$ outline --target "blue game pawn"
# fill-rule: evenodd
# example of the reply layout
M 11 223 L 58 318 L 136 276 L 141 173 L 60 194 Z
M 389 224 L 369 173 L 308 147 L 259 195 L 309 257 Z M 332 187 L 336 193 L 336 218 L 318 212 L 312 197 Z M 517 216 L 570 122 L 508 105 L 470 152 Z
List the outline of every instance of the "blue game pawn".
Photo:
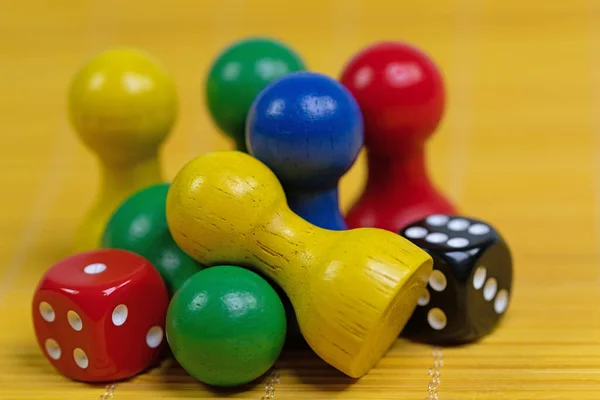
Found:
M 355 162 L 363 145 L 363 120 L 358 104 L 348 90 L 334 79 L 314 72 L 295 72 L 287 75 L 271 83 L 255 98 L 247 118 L 246 139 L 249 153 L 267 165 L 277 176 L 284 187 L 290 208 L 310 223 L 326 229 L 342 230 L 348 229 L 339 208 L 338 189 L 339 181 Z

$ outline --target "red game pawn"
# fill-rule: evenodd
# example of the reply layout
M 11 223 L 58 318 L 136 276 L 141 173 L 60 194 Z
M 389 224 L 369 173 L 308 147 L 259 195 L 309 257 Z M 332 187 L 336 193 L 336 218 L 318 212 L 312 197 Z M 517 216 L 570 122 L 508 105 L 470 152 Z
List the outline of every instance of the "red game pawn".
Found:
M 371 46 L 358 53 L 346 66 L 341 77 L 341 82 L 350 90 L 357 100 L 363 114 L 365 130 L 365 147 L 367 151 L 368 181 L 364 192 L 358 201 L 350 210 L 346 218 L 349 228 L 376 227 L 397 232 L 410 223 L 436 213 L 450 214 L 455 213 L 455 208 L 434 186 L 430 180 L 425 165 L 425 143 L 436 129 L 443 116 L 445 103 L 445 92 L 442 76 L 435 64 L 421 51 L 404 43 L 382 42 Z
M 169 299 L 165 285 L 156 269 L 145 258 L 133 253 L 116 249 L 107 249 L 77 254 L 62 260 L 50 268 L 39 283 L 33 299 L 33 322 L 38 344 L 48 360 L 60 373 L 72 379 L 87 382 L 103 382 L 120 380 L 132 377 L 151 366 L 159 357 L 165 345 L 164 330 Z

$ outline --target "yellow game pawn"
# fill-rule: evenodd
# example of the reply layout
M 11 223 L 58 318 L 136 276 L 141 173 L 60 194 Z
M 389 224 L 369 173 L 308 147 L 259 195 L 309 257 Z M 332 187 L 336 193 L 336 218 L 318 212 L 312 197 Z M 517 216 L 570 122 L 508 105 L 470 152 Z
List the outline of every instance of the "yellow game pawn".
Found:
M 310 346 L 322 359 L 349 376 L 357 378 L 367 373 L 380 359 L 396 339 L 414 310 L 432 271 L 433 260 L 427 253 L 399 235 L 388 231 L 372 228 L 337 231 L 323 229 L 309 223 L 291 211 L 287 204 L 283 188 L 273 172 L 256 158 L 241 152 L 225 151 L 207 154 L 193 159 L 180 170 L 169 188 L 166 210 L 167 219 L 173 238 L 183 251 L 205 265 L 233 264 L 253 267 L 281 286 L 292 302 L 302 334 Z
M 98 54 L 84 64 L 72 81 L 69 94 L 69 111 L 71 121 L 78 135 L 88 148 L 98 156 L 101 172 L 101 189 L 94 205 L 87 215 L 76 233 L 75 252 L 97 248 L 106 223 L 116 208 L 130 195 L 145 187 L 162 181 L 159 153 L 161 145 L 170 133 L 178 112 L 178 103 L 175 85 L 171 78 L 156 60 L 148 55 L 133 49 L 115 49 Z

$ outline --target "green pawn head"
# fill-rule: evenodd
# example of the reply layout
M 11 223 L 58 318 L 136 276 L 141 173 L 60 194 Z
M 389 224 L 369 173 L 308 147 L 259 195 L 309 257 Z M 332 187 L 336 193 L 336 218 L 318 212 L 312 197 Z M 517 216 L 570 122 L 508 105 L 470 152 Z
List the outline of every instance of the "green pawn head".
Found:
M 269 83 L 287 74 L 307 69 L 302 60 L 293 50 L 282 43 L 268 38 L 249 38 L 232 44 L 221 53 L 211 66 L 206 84 L 206 96 L 209 110 L 213 119 L 220 129 L 234 140 L 239 151 L 247 152 L 245 140 L 245 129 L 246 117 L 254 99 Z
M 108 222 L 102 238 L 102 247 L 123 249 L 141 255 L 151 262 L 161 275 L 171 296 L 172 296 L 187 279 L 203 267 L 181 250 L 174 241 L 168 227 L 166 217 L 166 199 L 170 184 L 158 184 L 146 188 L 132 195 L 119 206 Z
M 276 292 L 265 279 L 253 272 L 240 267 L 223 265 L 207 268 L 193 275 L 180 289 L 172 299 L 168 311 L 166 321 L 166 337 L 175 359 L 191 376 L 208 385 L 233 387 L 250 383 L 264 374 L 272 367 L 279 357 L 284 345 L 286 334 L 286 316 L 284 307 Z

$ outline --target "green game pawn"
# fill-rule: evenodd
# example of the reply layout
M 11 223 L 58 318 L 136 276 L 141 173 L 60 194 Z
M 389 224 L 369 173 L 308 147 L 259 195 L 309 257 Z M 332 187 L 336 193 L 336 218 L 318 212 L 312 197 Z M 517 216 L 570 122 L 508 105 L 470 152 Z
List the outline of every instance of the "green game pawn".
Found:
M 170 184 L 163 183 L 151 186 L 135 193 L 119 206 L 107 223 L 102 239 L 102 247 L 124 249 L 138 254 L 149 260 L 159 272 L 163 279 L 171 297 L 180 286 L 191 276 L 203 267 L 180 249 L 173 240 L 166 221 L 166 199 Z
M 245 137 L 245 129 L 246 117 L 254 99 L 269 83 L 289 73 L 307 69 L 303 61 L 293 50 L 282 43 L 268 38 L 249 38 L 234 43 L 224 50 L 212 64 L 206 84 L 206 95 L 209 111 L 214 121 L 222 131 L 234 140 L 239 151 L 247 152 Z
M 250 382 L 266 373 L 276 362 L 282 350 L 286 335 L 286 315 L 282 302 L 273 288 L 258 274 L 243 268 L 232 266 L 216 266 L 201 271 L 192 276 L 173 297 L 168 310 L 166 322 L 166 337 L 175 358 L 188 373 L 203 383 L 215 386 L 239 386 Z

